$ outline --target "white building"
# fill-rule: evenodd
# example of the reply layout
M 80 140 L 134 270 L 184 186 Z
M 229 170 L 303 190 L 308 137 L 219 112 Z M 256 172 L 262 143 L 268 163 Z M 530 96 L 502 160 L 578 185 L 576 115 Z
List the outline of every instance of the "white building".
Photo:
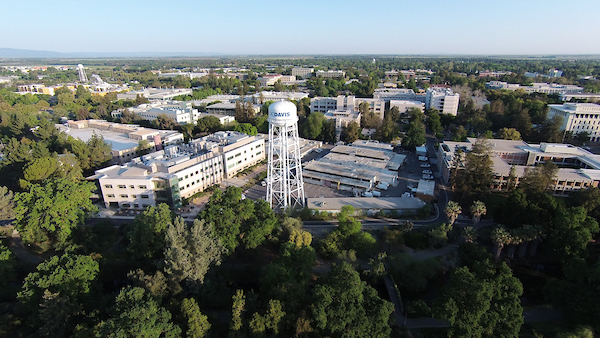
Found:
M 143 118 L 143 119 L 152 121 L 162 114 L 172 119 L 179 124 L 195 124 L 199 118 L 200 114 L 197 109 L 192 108 L 192 102 L 188 101 L 173 101 L 167 100 L 161 101 L 156 101 L 146 104 L 142 104 L 132 108 L 128 108 L 129 111 Z M 114 111 L 110 113 L 113 118 L 117 118 L 121 116 L 124 110 L 124 109 Z
M 361 103 L 366 102 L 369 106 L 370 111 L 374 113 L 382 120 L 383 120 L 385 109 L 385 101 L 380 99 L 362 98 L 357 98 L 353 96 L 340 95 L 336 97 L 316 97 L 311 99 L 311 112 L 319 112 L 326 113 L 329 111 L 358 111 Z
M 405 100 L 425 102 L 425 96 L 421 94 L 416 94 L 412 89 L 400 88 L 377 88 L 373 94 L 373 98 L 383 100 L 387 102 L 393 100 Z
M 555 104 L 549 105 L 548 120 L 556 116 L 560 116 L 562 119 L 561 131 L 568 131 L 577 134 L 581 132 L 588 132 L 592 142 L 596 142 L 600 141 L 600 105 L 591 103 L 565 103 L 561 105 Z
M 313 72 L 314 72 L 314 68 L 309 68 L 297 67 L 293 67 L 292 70 L 291 74 L 294 76 L 299 76 L 305 79 L 311 77 Z
M 257 104 L 261 104 L 261 96 L 263 103 L 268 101 L 272 101 L 276 102 L 281 101 L 298 101 L 304 98 L 310 97 L 308 93 L 298 92 L 286 92 L 266 91 L 262 91 L 256 93 L 251 96 L 253 102 Z
M 400 113 L 402 114 L 412 108 L 416 108 L 420 110 L 422 112 L 424 112 L 425 108 L 425 104 L 423 102 L 406 100 L 390 100 L 390 109 L 394 107 L 397 107 Z
M 522 86 L 518 84 L 509 84 L 505 82 L 499 81 L 491 81 L 486 83 L 486 88 L 495 89 L 518 90 L 518 89 L 523 90 L 527 93 L 531 93 L 538 92 L 536 93 L 555 94 L 572 94 L 583 93 L 584 88 L 574 85 L 566 85 L 551 83 L 534 83 L 530 86 Z
M 340 70 L 330 70 L 326 71 L 322 70 L 318 70 L 315 74 L 316 77 L 333 78 L 344 78 L 345 76 L 345 72 Z
M 336 128 L 336 136 L 337 140 L 340 140 L 342 128 L 346 127 L 352 122 L 356 122 L 360 128 L 361 113 L 357 111 L 345 110 L 331 110 L 324 114 L 324 117 L 329 120 L 334 120 Z
M 116 165 L 98 170 L 89 179 L 97 180 L 105 205 L 128 209 L 141 209 L 161 203 L 167 203 L 174 208 L 182 207 L 182 198 L 188 198 L 216 184 L 220 184 L 225 177 L 230 177 L 251 166 L 265 159 L 264 148 L 264 140 L 259 137 L 254 137 L 235 132 L 219 132 L 184 144 L 168 146 L 163 150 L 136 158 L 124 165 Z
M 431 88 L 431 87 L 427 89 L 425 100 L 425 108 L 430 109 L 434 108 L 438 110 L 441 114 L 457 115 L 459 104 L 459 94 L 454 92 L 448 88 Z
M 136 91 L 129 91 L 131 92 L 117 94 L 117 99 L 135 100 L 137 97 L 137 95 L 143 96 L 149 100 L 172 100 L 174 97 L 182 95 L 191 95 L 193 91 L 187 88 L 147 88 L 142 90 Z

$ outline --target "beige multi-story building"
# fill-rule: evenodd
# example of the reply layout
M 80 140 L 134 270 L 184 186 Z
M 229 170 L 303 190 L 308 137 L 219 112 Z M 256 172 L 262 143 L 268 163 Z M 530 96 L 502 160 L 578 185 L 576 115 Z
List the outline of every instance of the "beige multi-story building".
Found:
M 360 112 L 348 110 L 331 110 L 324 114 L 325 118 L 329 120 L 334 120 L 336 129 L 336 138 L 339 142 L 341 136 L 341 132 L 343 128 L 348 126 L 349 123 L 356 122 L 360 127 L 361 114 Z
M 420 94 L 416 94 L 412 89 L 400 88 L 376 88 L 373 94 L 373 98 L 383 100 L 387 102 L 393 100 L 405 100 L 425 102 L 425 95 Z
M 138 157 L 123 165 L 115 165 L 96 171 L 94 175 L 87 179 L 97 181 L 105 205 L 127 209 L 141 209 L 161 203 L 167 203 L 174 208 L 182 207 L 182 200 L 202 191 L 211 186 L 221 183 L 224 178 L 229 178 L 240 172 L 262 161 L 265 157 L 264 140 L 259 137 L 255 137 L 240 133 L 228 131 L 215 133 L 188 143 L 168 146 L 163 150 Z
M 587 132 L 592 142 L 600 142 L 600 105 L 591 103 L 565 103 L 561 105 L 554 104 L 549 105 L 548 119 L 558 116 L 562 118 L 562 124 L 560 128 L 561 131 L 567 131 L 576 134 L 583 132 Z
M 598 186 L 600 182 L 600 155 L 596 155 L 584 149 L 566 144 L 554 144 L 550 143 L 530 144 L 520 141 L 494 139 L 489 141 L 492 147 L 492 156 L 494 181 L 491 187 L 494 190 L 504 190 L 507 186 L 511 169 L 514 164 L 517 185 L 527 169 L 550 160 L 559 166 L 555 181 L 550 189 L 556 194 L 561 195 L 573 191 Z M 469 137 L 467 142 L 459 142 L 445 141 L 438 146 L 437 153 L 437 164 L 444 181 L 448 183 L 453 167 L 453 160 L 457 151 L 461 149 L 463 153 L 470 151 L 473 145 L 477 140 Z
M 454 92 L 448 88 L 431 88 L 431 87 L 427 89 L 425 99 L 425 108 L 430 109 L 434 108 L 443 114 L 457 115 L 459 104 L 459 94 Z
M 314 71 L 314 68 L 309 68 L 297 67 L 293 67 L 292 70 L 291 74 L 294 76 L 299 76 L 305 79 L 311 77 Z
M 328 71 L 321 70 L 317 70 L 315 74 L 316 77 L 333 78 L 344 78 L 345 76 L 345 72 L 340 70 L 326 70 Z

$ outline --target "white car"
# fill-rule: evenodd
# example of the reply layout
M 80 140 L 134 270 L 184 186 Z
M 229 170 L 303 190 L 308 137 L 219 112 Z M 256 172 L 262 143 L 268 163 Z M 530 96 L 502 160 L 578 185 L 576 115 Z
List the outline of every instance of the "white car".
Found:
M 427 174 L 431 175 L 432 173 L 432 171 L 428 169 L 422 171 L 423 174 Z
M 401 196 L 404 197 L 413 197 L 413 196 L 410 192 L 406 192 Z
M 428 174 L 424 174 L 423 173 L 422 178 L 428 180 L 432 180 L 435 178 L 432 175 Z
M 422 163 L 421 162 L 420 167 L 425 168 L 429 168 L 431 165 L 428 163 Z
M 425 156 L 420 156 L 417 158 L 421 161 L 423 161 L 427 162 L 428 160 L 429 159 Z

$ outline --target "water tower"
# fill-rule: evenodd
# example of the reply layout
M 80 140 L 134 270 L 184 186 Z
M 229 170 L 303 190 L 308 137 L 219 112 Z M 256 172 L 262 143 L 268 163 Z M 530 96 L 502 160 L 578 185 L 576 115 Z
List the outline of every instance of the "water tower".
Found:
M 274 210 L 287 209 L 304 206 L 304 192 L 301 163 L 300 147 L 297 122 L 298 120 L 297 109 L 294 103 L 287 101 L 282 101 L 271 104 L 269 108 L 269 137 L 267 183 L 267 193 L 266 200 Z

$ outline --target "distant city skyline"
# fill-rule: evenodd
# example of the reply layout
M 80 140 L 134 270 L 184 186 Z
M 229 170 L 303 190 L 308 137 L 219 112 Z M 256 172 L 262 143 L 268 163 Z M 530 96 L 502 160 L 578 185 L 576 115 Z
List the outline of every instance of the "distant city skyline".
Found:
M 4 14 L 0 24 L 0 48 L 39 50 L 63 53 L 193 53 L 237 55 L 392 54 L 408 55 L 413 54 L 495 55 L 600 54 L 600 20 L 596 19 L 600 11 L 600 0 L 579 0 L 568 2 L 531 0 L 525 1 L 508 0 L 500 2 L 480 1 L 376 1 L 367 3 L 362 1 L 313 1 L 292 2 L 266 0 L 205 2 L 188 0 L 170 2 L 146 1 L 125 1 L 79 2 L 68 0 L 59 0 L 51 2 L 9 2 L 2 4 Z

